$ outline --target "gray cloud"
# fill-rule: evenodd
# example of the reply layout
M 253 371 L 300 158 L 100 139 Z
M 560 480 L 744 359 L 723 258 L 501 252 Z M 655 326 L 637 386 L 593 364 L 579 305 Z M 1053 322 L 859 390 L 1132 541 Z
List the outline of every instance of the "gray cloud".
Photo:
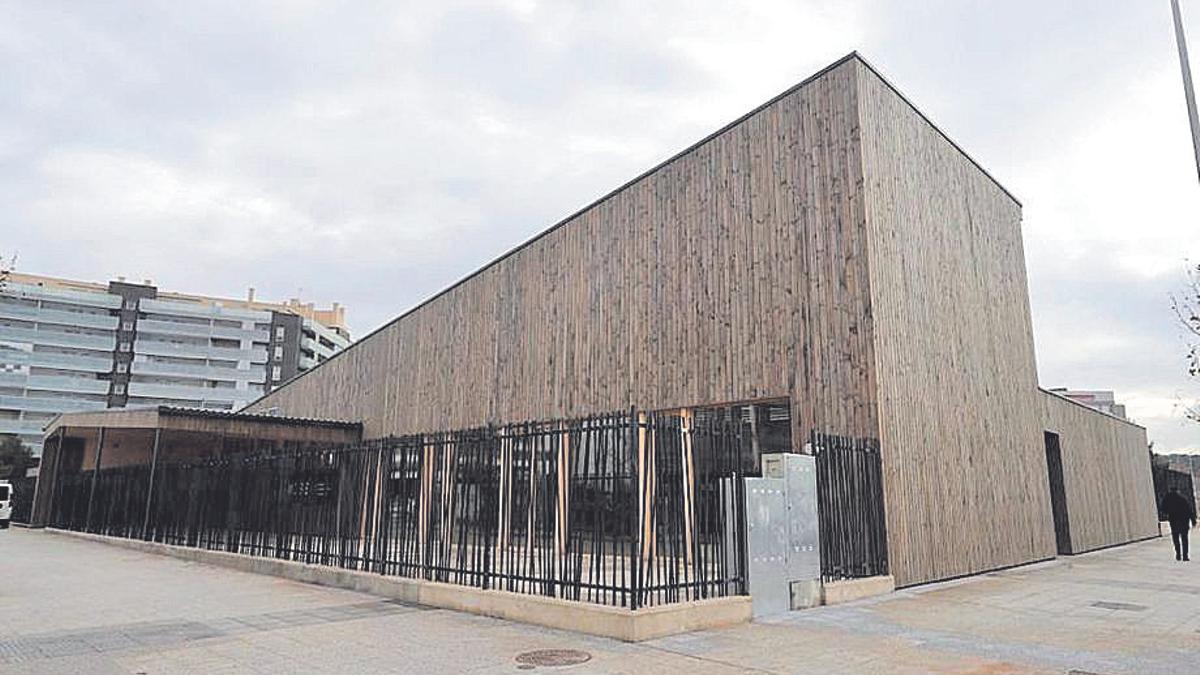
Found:
M 1067 3 L 1015 2 L 694 2 L 357 2 L 348 4 L 242 2 L 4 3 L 0 34 L 0 249 L 19 249 L 22 269 L 84 278 L 147 277 L 170 289 L 236 295 L 255 285 L 260 296 L 345 302 L 355 334 L 364 333 L 853 48 L 859 49 L 1022 200 L 1039 360 L 1044 383 L 1117 389 L 1163 448 L 1198 448 L 1200 428 L 1183 426 L 1168 404 L 1200 389 L 1181 377 L 1177 338 L 1164 300 L 1188 257 L 1200 259 L 1194 224 L 1200 198 L 1194 178 L 1166 3 L 1093 2 L 1083 11 Z

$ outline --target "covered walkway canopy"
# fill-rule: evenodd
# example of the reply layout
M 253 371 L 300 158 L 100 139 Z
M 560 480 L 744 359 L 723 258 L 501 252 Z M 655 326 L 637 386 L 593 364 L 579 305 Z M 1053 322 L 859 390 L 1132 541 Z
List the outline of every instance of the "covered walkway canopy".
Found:
M 50 517 L 57 481 L 61 475 L 135 465 L 191 462 L 243 452 L 265 452 L 314 446 L 356 443 L 362 438 L 362 424 L 358 422 L 283 417 L 254 413 L 243 413 L 163 406 L 59 414 L 46 428 L 42 461 L 30 523 L 36 526 L 45 525 Z

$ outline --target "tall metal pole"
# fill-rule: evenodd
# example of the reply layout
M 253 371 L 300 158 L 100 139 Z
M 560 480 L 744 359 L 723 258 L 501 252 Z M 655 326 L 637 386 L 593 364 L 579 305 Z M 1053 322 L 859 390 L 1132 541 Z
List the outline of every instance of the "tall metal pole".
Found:
M 1185 95 L 1197 167 L 1198 177 L 1200 177 L 1200 119 L 1198 119 L 1197 108 L 1193 86 L 1189 61 L 1180 8 L 1178 0 L 1171 0 L 1172 11 L 1182 74 Z

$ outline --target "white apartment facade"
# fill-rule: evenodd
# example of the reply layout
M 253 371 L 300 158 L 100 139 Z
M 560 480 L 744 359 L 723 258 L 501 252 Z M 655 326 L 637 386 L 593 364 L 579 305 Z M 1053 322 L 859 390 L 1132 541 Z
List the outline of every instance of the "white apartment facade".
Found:
M 1127 419 L 1125 406 L 1115 402 L 1115 393 L 1110 390 L 1073 390 L 1066 388 L 1050 388 L 1051 392 L 1070 399 L 1104 413 L 1123 419 Z
M 42 428 L 59 412 L 147 405 L 170 405 L 235 411 L 293 376 L 322 362 L 351 343 L 344 325 L 344 308 L 336 304 L 329 311 L 293 300 L 280 304 L 255 302 L 252 291 L 246 301 L 159 292 L 149 281 L 138 284 L 117 280 L 106 285 L 14 273 L 0 291 L 0 434 L 14 434 L 40 454 Z

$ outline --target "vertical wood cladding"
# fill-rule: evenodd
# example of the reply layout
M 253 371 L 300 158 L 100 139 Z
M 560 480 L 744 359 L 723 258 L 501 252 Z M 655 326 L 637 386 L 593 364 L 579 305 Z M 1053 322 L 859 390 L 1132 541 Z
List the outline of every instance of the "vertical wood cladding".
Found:
M 1055 551 L 1042 433 L 1039 421 L 1035 360 L 1020 228 L 1021 206 L 875 74 L 864 68 L 859 87 L 878 390 L 891 568 L 899 586 L 956 576 L 1053 556 Z
M 1044 429 L 1059 434 L 1065 492 L 1070 523 L 1071 553 L 1078 553 L 1158 535 L 1157 512 L 1145 428 L 1096 411 L 1043 390 L 1040 395 L 1044 417 Z
M 561 418 L 636 406 L 651 410 L 788 395 L 794 403 L 794 438 L 804 439 L 812 429 L 845 436 L 874 437 L 877 432 L 871 377 L 873 366 L 857 111 L 857 60 L 844 60 L 616 192 L 250 407 L 251 411 L 277 407 L 286 414 L 364 420 L 366 437 L 535 419 Z
M 901 586 L 1052 557 L 1055 550 L 1020 227 L 1020 205 L 860 60 L 852 55 L 584 210 L 249 407 L 254 411 L 277 408 L 286 415 L 362 420 L 365 438 L 517 421 L 570 417 L 626 408 L 662 409 L 787 396 L 792 400 L 793 440 L 798 450 L 811 431 L 881 441 L 891 570 Z

